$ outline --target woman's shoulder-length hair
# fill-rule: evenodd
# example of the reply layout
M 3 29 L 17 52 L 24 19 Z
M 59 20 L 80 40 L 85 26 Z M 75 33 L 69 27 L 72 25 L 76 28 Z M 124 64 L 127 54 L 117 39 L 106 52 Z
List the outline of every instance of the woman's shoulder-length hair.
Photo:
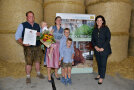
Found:
M 95 19 L 95 23 L 94 28 L 98 28 L 98 26 L 96 22 L 98 18 L 101 18 L 103 22 L 102 25 L 102 27 L 107 27 L 105 18 L 101 15 L 98 15 Z

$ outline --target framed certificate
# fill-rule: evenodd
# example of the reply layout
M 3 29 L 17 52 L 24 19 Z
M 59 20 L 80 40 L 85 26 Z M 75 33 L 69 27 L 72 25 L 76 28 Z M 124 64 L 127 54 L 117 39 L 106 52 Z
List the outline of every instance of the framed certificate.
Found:
M 36 36 L 37 31 L 35 30 L 30 29 L 26 28 L 25 27 L 24 37 L 23 44 L 35 45 L 34 46 L 36 45 L 36 38 L 37 34 Z

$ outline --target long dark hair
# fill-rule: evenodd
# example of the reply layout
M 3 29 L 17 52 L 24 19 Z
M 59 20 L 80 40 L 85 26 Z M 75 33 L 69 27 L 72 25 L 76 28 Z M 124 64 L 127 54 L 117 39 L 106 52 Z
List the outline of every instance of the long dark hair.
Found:
M 103 22 L 102 25 L 102 27 L 105 27 L 106 26 L 106 22 L 104 17 L 102 15 L 98 15 L 95 19 L 95 24 L 94 28 L 98 28 L 98 26 L 96 22 L 98 18 L 101 18 Z
M 56 21 L 59 17 L 61 20 L 61 17 L 59 16 L 58 15 L 55 19 L 55 24 L 56 26 Z

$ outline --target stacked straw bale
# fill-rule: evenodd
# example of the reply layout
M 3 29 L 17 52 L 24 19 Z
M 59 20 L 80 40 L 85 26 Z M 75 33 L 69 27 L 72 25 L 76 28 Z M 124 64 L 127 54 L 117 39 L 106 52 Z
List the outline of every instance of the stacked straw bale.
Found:
M 91 14 L 102 15 L 105 17 L 107 24 L 111 31 L 112 37 L 111 36 L 111 41 L 112 53 L 109 58 L 110 61 L 120 61 L 126 58 L 127 58 L 128 54 L 128 46 L 129 30 L 130 23 L 131 9 L 131 1 L 129 0 L 86 0 L 86 2 L 87 12 Z
M 48 24 L 49 26 L 54 24 L 54 18 L 56 17 L 56 13 L 82 13 L 80 14 L 85 13 L 85 11 L 84 0 L 44 0 L 44 19 Z
M 129 45 L 128 52 L 129 56 L 134 56 L 134 0 L 133 1 L 133 7 L 131 17 L 131 24 L 130 27 L 131 25 L 130 30 Z
M 19 24 L 25 21 L 26 21 L 25 14 L 28 11 L 33 11 L 35 13 L 35 17 L 36 17 L 35 21 L 39 23 L 40 22 L 43 20 L 43 0 L 0 0 L 0 60 L 8 60 L 10 62 L 24 62 L 24 57 L 22 45 L 21 47 L 20 45 L 16 43 L 14 36 L 14 35 Z

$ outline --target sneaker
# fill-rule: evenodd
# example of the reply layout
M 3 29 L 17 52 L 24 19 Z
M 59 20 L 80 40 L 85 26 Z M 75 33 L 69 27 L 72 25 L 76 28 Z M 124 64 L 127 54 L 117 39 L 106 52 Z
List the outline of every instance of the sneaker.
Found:
M 31 79 L 30 78 L 26 78 L 26 83 L 28 83 L 26 84 L 31 83 Z
M 43 79 L 45 78 L 43 74 L 40 73 L 40 75 L 37 75 L 38 78 Z
M 65 78 L 63 77 L 62 76 L 61 81 L 64 85 Z
M 68 82 L 67 78 L 66 80 L 65 78 L 64 85 L 67 86 Z
M 48 80 L 49 83 L 52 83 L 52 80 Z
M 68 80 L 68 82 L 71 86 L 72 85 L 72 81 L 70 77 Z

